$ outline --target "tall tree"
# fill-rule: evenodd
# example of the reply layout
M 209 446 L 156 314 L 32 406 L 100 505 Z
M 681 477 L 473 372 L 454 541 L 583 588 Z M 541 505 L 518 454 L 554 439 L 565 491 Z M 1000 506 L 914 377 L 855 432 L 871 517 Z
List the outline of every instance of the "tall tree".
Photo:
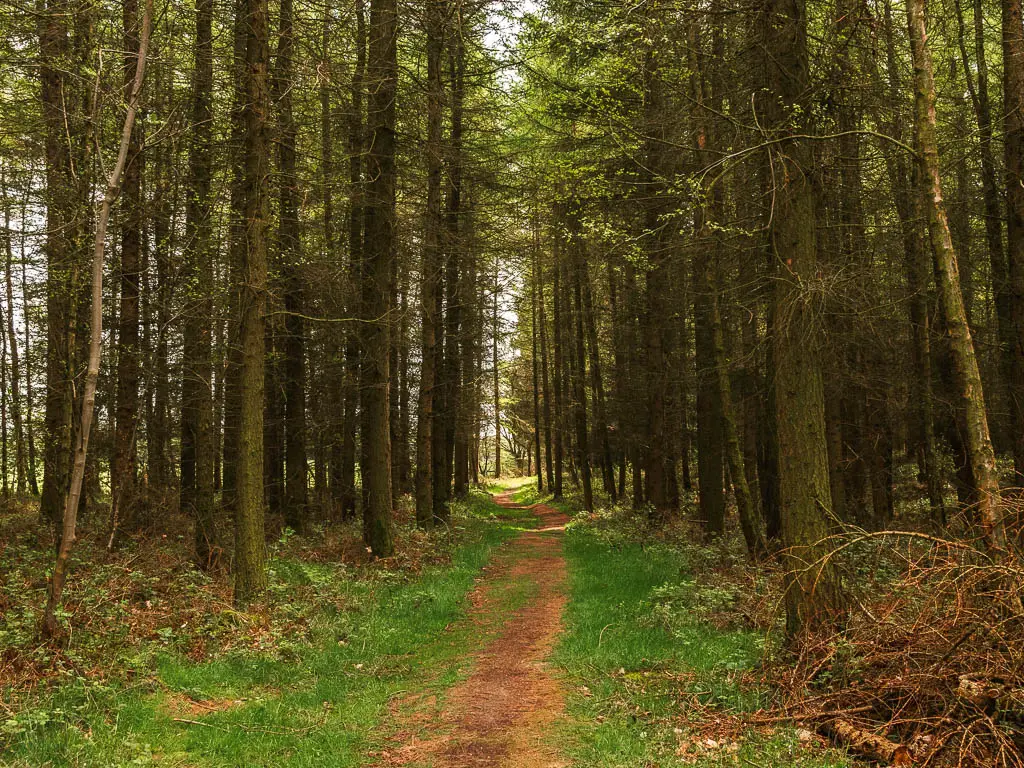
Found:
M 195 519 L 194 543 L 196 563 L 203 568 L 214 567 L 218 543 L 214 497 L 214 465 L 216 449 L 213 432 L 212 289 L 214 278 L 214 251 L 212 214 L 213 86 L 214 69 L 212 0 L 197 0 L 195 19 L 195 38 L 191 120 L 193 133 L 189 149 L 189 190 L 186 203 L 186 251 L 183 281 L 187 301 L 184 318 L 181 399 L 181 441 L 180 460 L 181 506 Z
M 240 362 L 238 380 L 239 419 L 235 485 L 234 601 L 237 605 L 246 606 L 266 588 L 267 577 L 265 565 L 263 464 L 265 351 L 268 257 L 270 144 L 269 140 L 270 90 L 269 61 L 269 13 L 267 0 L 245 0 L 238 9 L 244 14 L 246 34 L 244 80 L 247 99 L 242 114 L 245 132 L 241 149 L 244 168 L 244 186 L 241 197 L 242 210 L 238 212 L 245 226 L 240 277 L 242 281 L 238 295 Z
M 947 334 L 953 371 L 965 416 L 965 447 L 978 498 L 977 516 L 986 542 L 991 549 L 1002 550 L 1005 546 L 1005 532 L 1003 526 L 999 483 L 989 429 L 981 378 L 961 289 L 957 256 L 953 246 L 943 195 L 936 132 L 936 95 L 931 55 L 927 44 L 928 38 L 924 0 L 907 0 L 907 14 L 914 73 L 915 117 L 915 135 L 921 179 L 920 193 L 928 227 L 940 307 Z
M 21 396 L 21 376 L 18 343 L 14 319 L 13 254 L 10 201 L 4 198 L 4 236 L 6 311 L 6 333 L 11 355 L 10 380 L 11 408 L 13 423 L 13 434 L 15 453 L 15 491 L 20 495 L 25 493 L 28 468 Z M 7 188 L 6 168 L 0 165 L 0 187 Z
M 62 513 L 71 473 L 72 429 L 75 401 L 77 301 L 80 290 L 79 274 L 83 266 L 79 255 L 85 240 L 85 224 L 89 219 L 87 204 L 90 134 L 86 119 L 90 109 L 88 89 L 70 75 L 84 67 L 92 49 L 90 14 L 74 0 L 47 0 L 39 17 L 39 71 L 45 140 L 46 238 L 44 245 L 47 266 L 46 289 L 46 386 L 44 428 L 44 472 L 40 514 L 51 523 L 60 542 Z
M 139 417 L 141 365 L 140 356 L 140 301 L 142 273 L 142 180 L 144 156 L 142 151 L 141 126 L 135 125 L 131 134 L 124 176 L 121 224 L 120 300 L 117 336 L 117 398 L 113 453 L 111 464 L 111 521 L 109 545 L 113 545 L 125 517 L 130 518 L 134 514 L 137 432 Z M 126 101 L 132 87 L 138 47 L 138 0 L 125 0 L 123 7 L 124 46 L 126 53 L 123 72 Z
M 815 199 L 811 179 L 812 157 L 807 142 L 793 136 L 806 132 L 801 120 L 808 120 L 809 76 L 806 5 L 804 0 L 766 0 L 762 6 L 768 94 L 761 111 L 779 139 L 772 160 L 776 186 L 770 245 L 775 268 L 774 308 L 771 328 L 776 422 L 779 448 L 780 511 L 782 540 L 787 549 L 788 572 L 786 582 L 787 632 L 791 637 L 811 628 L 843 622 L 845 599 L 838 570 L 833 561 L 820 559 L 827 550 L 831 504 L 825 434 L 824 395 L 820 358 L 821 330 L 816 318 L 818 263 L 815 235 Z
M 106 181 L 106 188 L 97 216 L 91 271 L 89 352 L 82 396 L 82 404 L 71 470 L 61 523 L 61 529 L 54 567 L 50 576 L 46 601 L 40 626 L 42 634 L 46 639 L 54 639 L 61 633 L 56 613 L 61 602 L 69 567 L 70 554 L 76 539 L 78 509 L 86 470 L 86 462 L 94 411 L 100 364 L 102 340 L 104 260 L 107 228 L 112 208 L 119 194 L 132 140 L 145 74 L 153 15 L 153 0 L 146 0 L 136 56 L 134 75 L 126 101 L 127 106 L 117 158 Z
M 285 416 L 285 522 L 297 531 L 303 531 L 307 524 L 308 490 L 308 462 L 306 438 L 306 341 L 304 289 L 301 270 L 302 250 L 299 215 L 299 180 L 296 148 L 298 127 L 294 116 L 293 95 L 295 86 L 294 59 L 295 36 L 293 0 L 281 0 L 276 67 L 280 135 L 278 141 L 280 172 L 279 211 L 279 236 L 284 289 L 284 340 L 283 381 Z
M 424 0 L 427 65 L 427 132 L 425 152 L 427 192 L 421 270 L 420 298 L 421 346 L 420 389 L 418 398 L 416 488 L 416 517 L 419 527 L 430 528 L 433 523 L 433 455 L 435 420 L 434 400 L 437 372 L 437 335 L 439 315 L 438 281 L 441 269 L 441 250 L 442 118 L 443 82 L 442 75 L 443 33 L 444 27 L 443 4 L 437 0 Z
M 1014 436 L 1014 461 L 1019 485 L 1024 485 L 1024 17 L 1020 0 L 1001 0 L 1004 112 L 1004 150 L 1006 186 L 1008 262 L 1007 275 L 1008 282 L 1007 315 L 1010 330 L 1006 335 L 1013 345 L 1007 352 L 1011 357 L 1007 379 L 1009 384 Z
M 362 282 L 363 324 L 361 374 L 363 464 L 362 471 L 365 505 L 363 513 L 364 539 L 376 557 L 390 556 L 394 548 L 391 508 L 391 484 L 389 335 L 391 303 L 392 262 L 395 257 L 395 219 L 396 191 L 395 138 L 398 12 L 396 0 L 371 0 L 367 67 L 369 148 L 367 155 L 367 178 L 365 204 L 365 266 Z

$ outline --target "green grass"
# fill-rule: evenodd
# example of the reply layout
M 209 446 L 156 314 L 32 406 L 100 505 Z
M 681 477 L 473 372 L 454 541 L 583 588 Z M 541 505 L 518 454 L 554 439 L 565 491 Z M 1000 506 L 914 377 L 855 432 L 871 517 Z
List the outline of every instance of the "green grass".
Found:
M 567 530 L 565 549 L 569 567 L 571 596 L 565 619 L 566 630 L 554 660 L 563 669 L 570 694 L 566 744 L 572 759 L 584 766 L 708 765 L 804 766 L 816 768 L 848 765 L 838 752 L 816 753 L 802 747 L 793 731 L 783 730 L 767 736 L 751 733 L 712 737 L 706 729 L 708 718 L 758 708 L 766 693 L 741 684 L 742 674 L 757 665 L 762 656 L 763 637 L 750 631 L 720 631 L 701 618 L 696 600 L 715 600 L 714 590 L 694 590 L 685 553 L 659 543 L 649 547 L 578 523 Z M 708 737 L 728 746 L 707 748 Z
M 521 514 L 510 524 L 500 521 L 498 508 L 481 493 L 471 498 L 466 515 L 457 519 L 459 540 L 449 565 L 430 567 L 410 582 L 382 573 L 371 579 L 343 576 L 343 610 L 326 607 L 315 615 L 311 642 L 290 644 L 288 636 L 267 637 L 267 653 L 238 653 L 196 665 L 174 652 L 158 656 L 155 674 L 133 686 L 124 682 L 107 685 L 79 677 L 32 702 L 31 706 L 0 722 L 0 765 L 39 768 L 46 766 L 275 766 L 354 766 L 367 764 L 367 754 L 384 743 L 389 700 L 410 690 L 443 689 L 459 678 L 461 661 L 482 641 L 465 621 L 466 597 L 495 546 L 512 537 L 528 517 Z M 276 559 L 271 566 L 272 589 L 288 590 L 295 582 L 340 577 L 337 568 Z M 220 712 L 179 715 L 193 723 L 175 722 L 167 701 L 185 696 L 195 700 L 241 701 Z M 506 611 L 525 598 L 521 590 L 507 589 L 495 610 Z
M 525 585 L 503 577 L 492 583 L 488 613 L 466 623 L 467 596 L 497 547 L 536 521 L 531 511 L 502 509 L 477 490 L 454 518 L 453 537 L 441 535 L 437 545 L 453 541 L 451 562 L 426 568 L 417 576 L 379 569 L 361 572 L 280 555 L 271 561 L 271 590 L 278 592 L 274 611 L 289 610 L 288 594 L 331 596 L 318 611 L 296 610 L 303 636 L 292 637 L 287 622 L 262 624 L 244 614 L 222 617 L 242 630 L 266 634 L 262 648 L 227 653 L 202 663 L 191 663 L 173 642 L 154 655 L 152 673 L 107 683 L 81 671 L 50 692 L 25 699 L 30 705 L 11 715 L 0 715 L 0 765 L 15 768 L 165 766 L 200 768 L 372 765 L 396 727 L 388 706 L 395 698 L 443 692 L 467 672 L 465 663 L 509 613 L 531 597 Z M 627 521 L 602 512 L 594 523 L 578 519 L 565 534 L 570 596 L 563 635 L 554 656 L 568 693 L 568 715 L 551 733 L 573 764 L 584 768 L 688 765 L 833 768 L 850 765 L 843 755 L 805 745 L 788 729 L 758 734 L 747 730 L 733 715 L 765 704 L 769 695 L 743 679 L 762 659 L 764 636 L 750 631 L 717 629 L 709 620 L 722 617 L 734 587 L 693 570 L 708 570 L 716 555 L 704 547 L 638 543 L 641 536 Z M 529 483 L 493 485 L 492 493 L 513 488 L 516 503 L 552 502 Z M 224 703 L 224 711 L 208 712 L 176 712 L 171 704 L 190 700 Z M 575 505 L 571 497 L 556 505 L 571 513 Z

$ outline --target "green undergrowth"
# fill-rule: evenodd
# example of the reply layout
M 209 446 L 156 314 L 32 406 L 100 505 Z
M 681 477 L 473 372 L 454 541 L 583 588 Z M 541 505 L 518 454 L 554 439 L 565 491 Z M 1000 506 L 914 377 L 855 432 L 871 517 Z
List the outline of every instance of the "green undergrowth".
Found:
M 80 670 L 44 692 L 18 698 L 19 707 L 0 710 L 0 765 L 14 768 L 156 766 L 366 766 L 387 736 L 382 724 L 392 700 L 414 690 L 443 689 L 459 678 L 461 661 L 481 641 L 468 622 L 457 621 L 466 613 L 468 595 L 495 549 L 529 521 L 524 513 L 510 522 L 484 492 L 475 492 L 453 515 L 452 535 L 438 534 L 438 545 L 451 548 L 447 562 L 425 565 L 412 576 L 382 568 L 356 570 L 329 563 L 315 563 L 278 556 L 270 562 L 271 591 L 318 596 L 319 605 L 295 607 L 306 619 L 300 639 L 261 626 L 261 617 L 231 612 L 240 632 L 266 632 L 265 641 L 196 664 L 174 646 L 172 628 L 164 645 L 150 655 L 151 671 L 118 678 L 114 670 Z M 511 586 L 500 595 L 495 610 L 507 611 L 526 598 Z
M 752 673 L 764 658 L 766 640 L 764 634 L 717 620 L 736 602 L 735 586 L 703 577 L 701 571 L 729 555 L 708 547 L 661 543 L 642 533 L 645 527 L 626 514 L 599 514 L 593 522 L 580 515 L 568 526 L 565 543 L 570 582 L 570 601 L 565 614 L 565 631 L 554 660 L 564 672 L 569 698 L 569 722 L 566 742 L 571 758 L 580 766 L 799 766 L 818 768 L 847 765 L 842 754 L 801 742 L 795 730 L 754 730 L 743 721 L 742 714 L 766 705 L 770 694 L 751 682 Z M 536 499 L 536 490 L 524 489 L 519 493 L 524 501 Z

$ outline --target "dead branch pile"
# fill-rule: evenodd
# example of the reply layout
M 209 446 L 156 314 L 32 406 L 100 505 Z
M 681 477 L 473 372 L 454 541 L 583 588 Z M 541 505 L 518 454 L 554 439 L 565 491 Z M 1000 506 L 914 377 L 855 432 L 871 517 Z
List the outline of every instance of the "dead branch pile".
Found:
M 783 712 L 765 716 L 804 723 L 871 760 L 895 765 L 1024 767 L 1024 619 L 1020 608 L 1024 592 L 1024 565 L 1018 552 L 993 558 L 969 544 L 917 534 L 896 532 L 850 536 L 835 550 L 849 568 L 865 569 L 864 551 L 880 553 L 899 566 L 884 584 L 863 579 L 854 612 L 842 633 L 805 637 L 797 657 L 779 658 L 768 670 L 770 681 L 784 691 Z

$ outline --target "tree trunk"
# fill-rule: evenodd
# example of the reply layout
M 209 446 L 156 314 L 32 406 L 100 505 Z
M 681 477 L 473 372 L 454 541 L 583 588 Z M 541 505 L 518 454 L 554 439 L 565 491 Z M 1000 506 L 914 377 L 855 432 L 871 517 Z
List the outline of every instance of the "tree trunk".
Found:
M 471 244 L 471 218 L 467 209 L 466 223 L 460 236 L 460 258 L 462 262 L 459 285 L 459 299 L 462 320 L 459 342 L 459 395 L 457 403 L 455 430 L 453 485 L 455 498 L 464 498 L 468 492 L 469 470 L 469 452 L 472 412 L 474 407 L 472 365 L 474 339 L 483 331 L 475 322 L 474 300 L 477 280 L 477 256 Z
M 911 382 L 911 391 L 914 408 L 913 432 L 920 471 L 926 485 L 933 520 L 940 525 L 945 525 L 946 515 L 935 433 L 932 376 L 932 355 L 930 342 L 929 277 L 930 267 L 920 222 L 923 218 L 920 196 L 914 192 L 919 187 L 920 169 L 916 162 L 908 166 L 905 156 L 888 142 L 882 142 L 895 208 L 900 225 L 912 342 L 911 360 L 915 374 Z M 886 57 L 886 75 L 889 97 L 895 102 L 900 99 L 901 77 L 898 66 L 890 4 L 884 6 Z M 902 141 L 904 133 L 900 110 L 896 110 L 887 131 L 895 140 Z
M 239 419 L 235 490 L 234 602 L 239 606 L 246 606 L 266 588 L 264 524 L 264 396 L 266 356 L 265 352 L 268 256 L 270 143 L 269 139 L 270 89 L 269 66 L 269 16 L 267 0 L 244 0 L 246 34 L 245 81 L 246 105 L 243 112 L 245 136 L 242 148 L 244 171 L 241 218 L 246 227 L 241 269 L 239 340 L 241 354 L 238 381 Z
M 19 251 L 21 263 L 21 294 L 25 317 L 24 330 L 25 403 L 25 422 L 26 426 L 29 492 L 37 497 L 40 493 L 38 485 L 34 421 L 32 375 L 32 354 L 30 324 L 28 317 L 30 304 L 29 299 L 27 273 L 27 228 L 26 224 L 28 203 L 28 188 L 26 184 L 26 194 L 22 201 L 19 220 L 20 224 Z
M 117 386 L 114 441 L 111 471 L 111 515 L 108 548 L 112 548 L 123 524 L 134 522 L 136 495 L 135 486 L 140 375 L 140 292 L 142 273 L 142 167 L 143 163 L 141 126 L 136 125 L 132 132 L 123 182 L 121 228 L 120 303 L 118 315 L 116 380 Z M 123 5 L 124 47 L 127 54 L 124 66 L 124 90 L 127 95 L 132 86 L 138 41 L 137 0 L 125 0 Z
M 409 375 L 409 358 L 410 354 L 409 331 L 409 271 L 403 263 L 400 273 L 398 336 L 400 340 L 398 352 L 398 417 L 397 430 L 398 440 L 395 449 L 395 461 L 397 469 L 396 494 L 403 495 L 413 490 L 409 436 L 410 432 L 410 421 L 409 402 L 410 398 Z
M 1014 461 L 1017 478 L 1016 485 L 1024 485 L 1024 23 L 1021 0 L 1001 0 L 1002 26 L 1004 114 L 1004 150 L 1008 225 L 1007 230 L 1008 252 L 1007 276 L 1008 280 L 1007 314 L 1010 328 L 1005 335 L 1013 344 L 1006 352 L 1010 357 L 1008 380 L 1014 439 Z
M 803 0 L 765 0 L 763 21 L 769 92 L 763 111 L 768 125 L 782 136 L 773 159 L 776 185 L 770 243 L 776 274 L 771 347 L 773 352 L 776 424 L 778 438 L 781 535 L 787 550 L 788 573 L 786 583 L 787 634 L 792 638 L 806 630 L 843 623 L 845 600 L 836 564 L 820 559 L 827 550 L 828 512 L 831 508 L 825 428 L 822 374 L 819 355 L 822 341 L 816 315 L 818 269 L 815 236 L 814 191 L 807 176 L 813 166 L 809 147 L 798 139 L 785 139 L 786 134 L 804 132 L 801 122 L 791 123 L 790 113 L 807 120 L 809 99 L 806 7 Z
M 664 216 L 671 208 L 665 187 L 668 170 L 669 145 L 665 142 L 667 114 L 658 58 L 649 45 L 644 54 L 643 75 L 645 139 L 644 144 L 645 167 L 642 182 L 646 198 L 644 205 L 644 242 L 649 265 L 646 277 L 646 299 L 641 326 L 643 339 L 647 410 L 645 471 L 646 497 L 657 515 L 662 516 L 673 509 L 672 489 L 675 470 L 668 447 L 669 439 L 670 367 L 672 339 L 669 320 L 670 252 L 668 228 L 672 225 Z M 652 6 L 654 14 L 660 10 L 657 6 Z M 651 39 L 659 33 L 651 30 Z
M 427 71 L 427 141 L 425 152 L 427 193 L 420 289 L 421 324 L 421 360 L 417 426 L 416 507 L 416 522 L 422 529 L 433 526 L 433 444 L 436 418 L 434 404 L 437 373 L 438 283 L 442 265 L 441 238 L 442 106 L 443 95 L 442 64 L 444 22 L 441 3 L 436 0 L 425 0 Z
M 606 400 L 598 340 L 597 323 L 589 268 L 585 252 L 581 246 L 580 257 L 582 261 L 580 266 L 583 304 L 583 315 L 590 366 L 590 375 L 594 416 L 593 421 L 602 472 L 602 484 L 612 503 L 616 502 L 616 492 L 613 461 L 609 435 Z
M 495 431 L 495 477 L 500 478 L 502 474 L 501 451 L 501 413 L 499 355 L 499 307 L 500 275 L 497 261 L 496 260 L 493 299 L 492 330 L 492 347 L 493 353 L 492 357 L 493 375 L 493 400 Z
M 554 255 L 552 292 L 553 318 L 553 327 L 552 331 L 554 364 L 553 378 L 554 392 L 554 467 L 553 494 L 555 501 L 563 497 L 563 474 L 564 448 L 563 444 L 564 424 L 563 391 L 563 362 L 561 338 L 562 334 L 561 299 L 561 288 L 560 284 L 561 268 L 559 261 L 560 251 L 556 243 L 556 251 Z
M 539 234 L 538 223 L 534 216 L 533 225 L 533 241 L 531 264 L 532 269 L 530 298 L 531 302 L 531 355 L 534 433 L 534 441 L 536 454 L 537 476 L 537 487 L 538 493 L 543 493 L 544 483 L 542 464 L 542 442 L 540 396 L 539 351 L 539 322 L 538 297 L 540 273 L 539 266 Z
M 48 0 L 39 18 L 39 52 L 42 114 L 45 130 L 46 234 L 44 248 L 46 259 L 46 383 L 44 429 L 44 475 L 39 514 L 53 526 L 59 549 L 63 514 L 71 471 L 70 460 L 73 448 L 72 421 L 75 408 L 75 336 L 77 329 L 76 298 L 80 291 L 78 273 L 84 271 L 79 254 L 83 245 L 85 224 L 91 219 L 86 206 L 87 183 L 75 170 L 88 167 L 81 148 L 90 144 L 92 133 L 87 124 L 89 84 L 80 86 L 71 74 L 79 70 L 90 50 L 89 20 L 74 0 Z M 72 36 L 69 30 L 73 19 L 82 23 Z
M 69 566 L 69 557 L 76 538 L 76 527 L 80 496 L 82 491 L 99 374 L 102 338 L 102 292 L 105 240 L 111 209 L 119 194 L 133 133 L 140 95 L 143 87 L 153 13 L 152 0 L 147 0 L 139 36 L 134 77 L 126 98 L 127 108 L 117 159 L 108 179 L 97 219 L 92 265 L 89 355 L 82 399 L 81 419 L 78 430 L 70 480 L 64 508 L 60 541 L 52 574 L 49 580 L 48 593 L 41 624 L 42 635 L 48 639 L 55 639 L 61 630 L 55 613 L 60 604 Z
M 214 464 L 216 451 L 213 432 L 212 347 L 214 252 L 211 191 L 212 184 L 213 96 L 213 0 L 198 0 L 196 7 L 196 30 L 193 73 L 192 138 L 189 153 L 189 191 L 186 207 L 186 241 L 189 247 L 185 254 L 184 287 L 187 302 L 184 322 L 181 397 L 181 507 L 194 518 L 194 544 L 196 565 L 207 570 L 216 566 L 220 551 L 214 497 Z
M 552 448 L 552 427 L 551 394 L 549 382 L 549 369 L 546 314 L 544 291 L 545 280 L 543 267 L 540 261 L 540 253 L 538 253 L 537 274 L 538 308 L 539 318 L 539 342 L 541 358 L 541 371 L 544 435 L 544 446 L 545 468 L 548 489 L 553 492 L 554 486 L 554 474 Z
M 959 0 L 955 4 L 958 26 L 958 40 L 963 66 L 964 75 L 976 117 L 981 164 L 981 175 L 984 210 L 984 220 L 992 288 L 994 296 L 996 328 L 999 350 L 999 364 L 1004 384 L 1011 392 L 1015 385 L 1012 379 L 1014 338 L 1006 254 L 1003 247 L 1001 206 L 992 138 L 992 121 L 988 82 L 988 67 L 985 46 L 983 0 L 973 0 L 973 28 L 977 78 L 976 85 L 972 73 L 974 68 L 969 58 L 965 40 L 965 28 L 961 6 Z M 1024 77 L 1015 85 L 1024 86 Z
M 6 328 L 11 357 L 10 376 L 11 409 L 13 421 L 13 434 L 15 445 L 15 490 L 20 495 L 25 494 L 28 471 L 20 389 L 21 378 L 18 344 L 14 321 L 13 264 L 12 230 L 9 204 L 5 199 L 4 209 L 5 288 L 6 292 Z M 0 187 L 7 189 L 7 181 L 3 173 L 5 169 L 0 165 Z M 27 327 L 27 305 L 23 305 L 23 315 Z
M 574 201 L 568 215 L 568 227 L 570 240 L 567 244 L 572 260 L 573 329 L 575 374 L 572 378 L 574 397 L 574 409 L 577 463 L 582 481 L 584 510 L 594 512 L 590 450 L 586 401 L 586 361 L 583 310 L 583 283 L 586 266 L 583 250 L 585 246 L 579 220 L 578 202 Z
M 293 0 L 281 0 L 276 67 L 279 117 L 279 134 L 278 141 L 280 172 L 279 211 L 279 232 L 284 300 L 283 378 L 285 438 L 285 475 L 284 516 L 286 524 L 299 532 L 305 532 L 308 520 L 308 460 L 306 442 L 306 415 L 305 312 L 304 289 L 301 272 L 302 252 L 299 216 L 299 183 L 296 146 L 298 128 L 293 114 L 294 60 L 294 19 Z
M 356 65 L 352 75 L 348 135 L 349 165 L 349 208 L 348 231 L 350 288 L 349 301 L 349 314 L 360 317 L 363 310 L 360 305 L 362 299 L 359 287 L 363 278 L 365 206 L 363 176 L 363 159 L 365 152 L 363 116 L 363 92 L 366 75 L 366 20 L 363 0 L 355 0 L 355 25 Z M 356 513 L 355 463 L 356 457 L 355 434 L 361 421 L 358 417 L 360 368 L 360 331 L 352 331 L 348 335 L 345 351 L 345 367 L 343 391 L 345 422 L 343 426 L 339 474 L 341 513 L 343 519 L 353 518 Z
M 1005 535 L 1000 504 L 1000 491 L 994 453 L 990 437 L 981 379 L 960 286 L 957 256 L 953 247 L 943 196 L 936 136 L 935 89 L 931 57 L 927 44 L 926 18 L 923 0 L 908 0 L 907 13 L 914 70 L 915 110 L 915 134 L 922 180 L 920 195 L 927 219 L 940 306 L 946 325 L 956 385 L 964 410 L 966 425 L 965 444 L 978 495 L 977 517 L 987 546 L 996 551 L 1005 549 Z
M 362 297 L 363 318 L 361 376 L 363 454 L 365 461 L 362 470 L 364 500 L 363 521 L 364 541 L 376 557 L 389 557 L 394 551 L 391 483 L 389 333 L 392 290 L 392 262 L 395 257 L 395 206 L 396 202 L 395 127 L 395 98 L 397 83 L 397 0 L 370 0 L 369 51 L 367 63 L 369 144 L 365 209 L 365 255 Z

